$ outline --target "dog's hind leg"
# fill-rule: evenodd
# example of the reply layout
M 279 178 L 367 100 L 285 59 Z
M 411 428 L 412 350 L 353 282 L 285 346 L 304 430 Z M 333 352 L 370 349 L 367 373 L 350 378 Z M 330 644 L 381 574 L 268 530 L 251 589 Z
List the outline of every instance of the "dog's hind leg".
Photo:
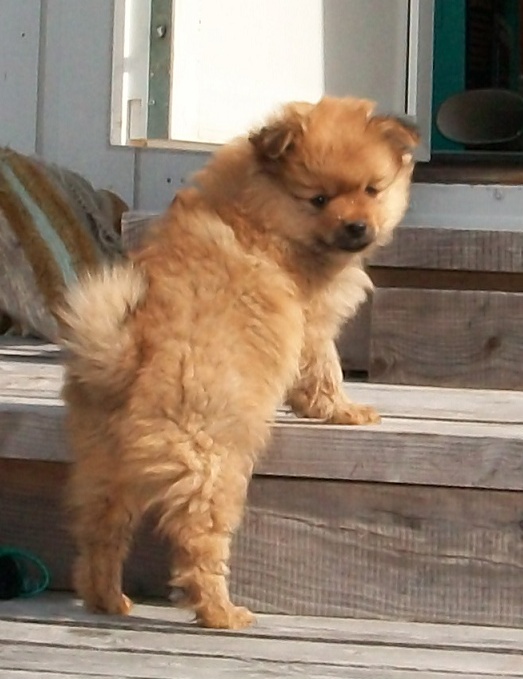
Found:
M 87 609 L 94 612 L 102 612 L 112 614 L 128 614 L 133 603 L 122 591 L 122 576 L 123 564 L 128 552 L 132 537 L 132 533 L 138 517 L 136 510 L 130 509 L 114 491 L 103 496 L 99 493 L 80 503 L 73 508 L 73 532 L 78 552 L 75 563 L 73 576 L 75 589 L 84 602 Z
M 241 474 L 235 462 L 228 459 L 212 485 L 213 489 L 210 495 L 204 492 L 205 483 L 191 496 L 182 508 L 172 511 L 166 503 L 162 512 L 161 529 L 173 545 L 174 561 L 170 585 L 183 589 L 186 604 L 195 610 L 198 622 L 203 626 L 214 628 L 239 629 L 250 625 L 255 618 L 247 608 L 235 606 L 230 600 L 228 586 L 230 547 L 232 536 L 241 521 L 250 473 Z

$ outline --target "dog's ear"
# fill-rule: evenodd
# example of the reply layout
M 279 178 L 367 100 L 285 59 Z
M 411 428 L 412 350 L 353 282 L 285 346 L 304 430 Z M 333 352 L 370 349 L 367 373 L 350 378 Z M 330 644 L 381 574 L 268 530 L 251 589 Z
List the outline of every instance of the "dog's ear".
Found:
M 271 125 L 265 126 L 259 130 L 250 134 L 249 139 L 255 150 L 257 155 L 260 159 L 271 160 L 277 160 L 292 148 L 295 136 L 295 132 L 294 128 L 283 123 L 276 123 Z
M 249 141 L 253 146 L 259 159 L 267 161 L 275 161 L 280 159 L 291 151 L 299 137 L 304 133 L 306 114 L 311 107 L 309 104 L 294 103 L 286 108 L 281 116 L 275 119 L 267 125 L 258 130 L 254 130 L 249 136 Z
M 420 141 L 420 136 L 415 126 L 409 122 L 393 116 L 376 116 L 370 120 L 370 125 L 376 126 L 379 131 L 392 146 L 400 152 L 403 164 L 409 164 L 412 160 L 412 152 Z

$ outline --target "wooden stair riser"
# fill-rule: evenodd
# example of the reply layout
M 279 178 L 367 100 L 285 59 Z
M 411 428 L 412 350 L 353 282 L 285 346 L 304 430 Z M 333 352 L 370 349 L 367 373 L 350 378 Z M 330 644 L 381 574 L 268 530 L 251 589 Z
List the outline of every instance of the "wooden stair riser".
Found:
M 523 505 L 518 492 L 259 476 L 251 483 L 248 510 L 234 544 L 230 587 L 235 600 L 260 612 L 480 624 L 523 627 Z M 0 495 L 0 533 L 3 543 L 29 549 L 43 558 L 52 572 L 52 589 L 70 589 L 73 552 L 63 505 L 63 494 L 68 464 L 0 459 L 0 474 L 4 490 Z M 146 521 L 139 532 L 125 571 L 126 590 L 136 598 L 168 595 L 169 547 L 154 535 L 152 521 Z

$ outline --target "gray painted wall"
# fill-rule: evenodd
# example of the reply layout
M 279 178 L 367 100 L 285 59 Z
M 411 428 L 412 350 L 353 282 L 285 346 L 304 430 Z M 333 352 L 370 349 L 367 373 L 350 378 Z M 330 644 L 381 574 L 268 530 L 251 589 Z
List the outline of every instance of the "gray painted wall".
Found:
M 97 186 L 113 189 L 137 209 L 161 210 L 169 203 L 175 191 L 205 160 L 205 154 L 178 151 L 138 150 L 109 146 L 109 118 L 113 3 L 108 0 L 0 0 L 0 143 L 27 153 L 35 152 L 50 160 L 80 172 Z M 414 187 L 412 205 L 406 219 L 406 223 L 458 227 L 523 229 L 523 187 L 486 187 L 418 185 Z
M 0 0 L 0 143 L 26 153 L 36 153 L 47 159 L 80 172 L 96 186 L 113 189 L 130 204 L 142 209 L 160 209 L 169 203 L 175 190 L 184 182 L 187 176 L 204 162 L 206 155 L 196 153 L 132 149 L 110 146 L 109 141 L 111 54 L 113 4 L 108 0 Z

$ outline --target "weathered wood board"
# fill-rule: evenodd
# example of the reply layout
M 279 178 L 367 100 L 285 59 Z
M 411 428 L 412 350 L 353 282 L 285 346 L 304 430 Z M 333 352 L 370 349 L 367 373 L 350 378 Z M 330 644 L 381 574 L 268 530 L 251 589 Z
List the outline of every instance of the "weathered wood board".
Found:
M 345 386 L 353 400 L 372 403 L 384 416 L 382 425 L 369 427 L 345 427 L 295 419 L 282 413 L 274 429 L 272 447 L 258 467 L 257 473 L 280 476 L 297 476 L 359 481 L 481 487 L 523 491 L 523 394 L 509 391 L 471 391 L 452 389 L 402 387 L 352 383 Z M 65 412 L 59 396 L 62 376 L 62 367 L 54 361 L 38 360 L 16 360 L 5 358 L 0 363 L 0 458 L 66 461 L 70 459 L 63 424 Z M 55 355 L 43 349 L 43 356 Z
M 390 244 L 374 253 L 370 262 L 371 267 L 387 267 L 438 270 L 471 271 L 521 273 L 523 258 L 523 235 L 522 231 L 498 230 L 493 231 L 422 226 L 401 226 L 396 229 L 393 239 Z M 151 222 L 159 213 L 132 211 L 124 214 L 122 221 L 122 233 L 126 247 L 132 248 L 138 246 Z
M 484 388 L 523 389 L 523 371 L 520 366 L 523 354 L 523 294 L 504 292 L 380 288 L 374 294 L 372 316 L 372 334 L 370 354 L 370 379 L 375 382 Z
M 500 230 L 490 231 L 422 226 L 418 227 L 400 226 L 396 231 L 392 242 L 386 247 L 376 252 L 372 259 L 371 265 L 377 266 L 439 270 L 521 273 L 523 258 L 523 231 Z
M 523 627 L 523 555 L 521 494 L 515 492 L 399 485 L 256 476 L 251 484 L 248 509 L 233 549 L 232 590 L 237 601 L 251 606 L 257 611 L 312 615 L 485 624 Z M 67 471 L 66 464 L 0 460 L 0 534 L 2 543 L 13 544 L 37 553 L 51 568 L 53 589 L 69 589 L 72 551 L 62 499 Z M 167 596 L 168 547 L 153 535 L 151 522 L 145 522 L 126 568 L 126 588 L 134 597 Z
M 523 234 L 518 231 L 481 231 L 461 229 L 401 226 L 397 229 L 392 243 L 375 252 L 369 263 L 370 274 L 377 287 L 376 294 L 342 330 L 337 344 L 345 373 L 369 373 L 372 381 L 402 384 L 416 384 L 497 389 L 523 389 L 523 370 L 519 360 L 523 346 L 523 332 L 519 320 L 523 314 L 523 269 Z M 127 248 L 138 247 L 154 215 L 130 212 L 123 217 L 123 237 Z
M 255 627 L 236 634 L 197 629 L 182 611 L 159 605 L 140 605 L 126 618 L 92 616 L 82 611 L 75 600 L 55 596 L 28 601 L 9 601 L 0 611 L 0 675 L 16 679 L 100 677 L 206 679 L 267 679 L 277 677 L 307 677 L 311 679 L 448 679 L 455 676 L 464 679 L 513 679 L 520 677 L 523 660 L 523 639 L 521 630 L 373 621 L 358 621 L 261 615 Z
M 523 556 L 521 494 L 523 487 L 523 393 L 508 391 L 469 390 L 356 383 L 345 386 L 354 399 L 375 404 L 385 417 L 381 426 L 343 427 L 296 419 L 284 409 L 279 414 L 270 450 L 258 466 L 251 486 L 248 512 L 233 549 L 232 588 L 236 599 L 261 611 L 519 626 L 523 627 Z M 62 370 L 53 351 L 32 352 L 18 345 L 15 349 L 4 346 L 0 367 L 0 544 L 13 544 L 36 552 L 51 566 L 54 589 L 69 589 L 72 551 L 62 498 L 70 456 L 63 428 L 64 408 L 59 396 Z M 126 570 L 127 590 L 135 596 L 167 595 L 168 547 L 153 536 L 151 521 L 145 522 Z
M 344 374 L 364 373 L 368 372 L 369 364 L 371 315 L 372 303 L 370 298 L 358 311 L 355 317 L 351 318 L 343 327 L 337 341 L 338 352 L 340 357 Z

